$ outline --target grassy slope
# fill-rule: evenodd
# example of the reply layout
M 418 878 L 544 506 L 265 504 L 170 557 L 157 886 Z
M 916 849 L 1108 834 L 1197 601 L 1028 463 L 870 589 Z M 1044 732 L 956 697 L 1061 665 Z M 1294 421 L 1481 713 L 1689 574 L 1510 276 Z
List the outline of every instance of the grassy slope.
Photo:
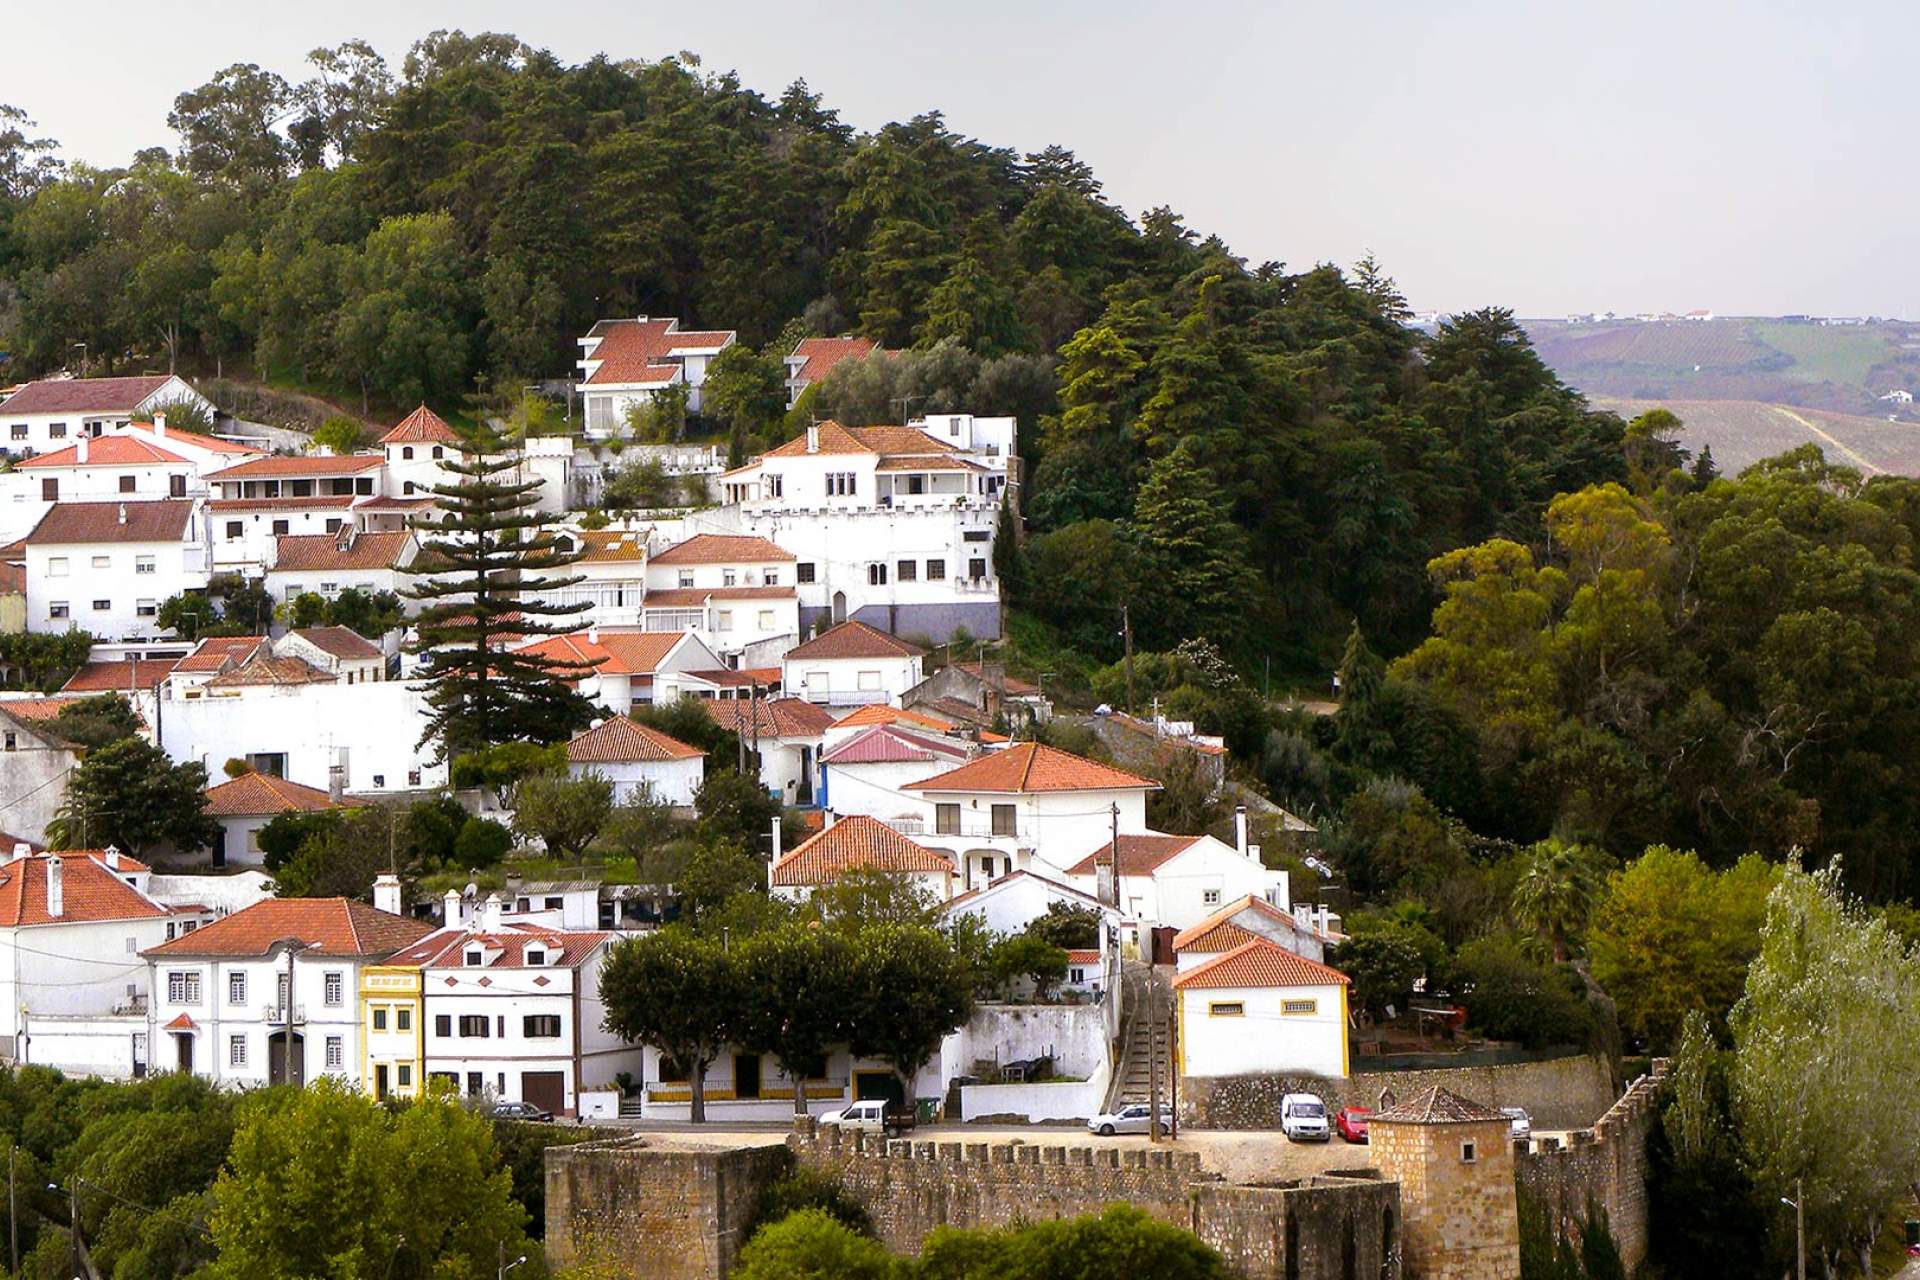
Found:
M 1726 400 L 1636 400 L 1602 397 L 1593 402 L 1629 418 L 1654 407 L 1664 406 L 1678 415 L 1686 426 L 1682 442 L 1695 453 L 1708 444 L 1722 472 L 1732 474 L 1759 460 L 1808 442 L 1819 444 L 1830 460 L 1871 473 L 1880 472 L 1920 476 L 1920 424 L 1748 401 Z

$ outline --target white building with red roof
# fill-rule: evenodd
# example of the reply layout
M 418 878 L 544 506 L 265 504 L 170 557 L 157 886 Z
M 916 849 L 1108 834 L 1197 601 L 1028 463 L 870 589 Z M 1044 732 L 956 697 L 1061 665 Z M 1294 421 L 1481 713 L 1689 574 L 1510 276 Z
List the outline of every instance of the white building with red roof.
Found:
M 217 471 L 206 477 L 214 493 L 208 504 L 212 522 L 215 563 L 224 569 L 255 571 L 274 562 L 275 540 L 283 536 L 333 534 L 355 523 L 355 503 L 387 494 L 385 459 L 381 453 L 318 454 L 260 457 Z
M 978 747 L 964 740 L 914 728 L 909 724 L 884 724 L 867 727 L 830 745 L 821 756 L 819 802 L 832 811 L 919 823 L 925 808 L 917 797 L 907 795 L 903 788 L 934 773 L 960 766 L 980 753 Z
M 595 440 L 625 435 L 628 410 L 648 402 L 665 387 L 686 386 L 690 411 L 702 410 L 702 391 L 709 363 L 736 340 L 733 330 L 693 331 L 681 329 L 678 319 L 641 316 L 631 319 L 606 319 L 598 322 L 580 341 L 580 384 L 587 437 Z
M 1339 971 L 1299 955 L 1264 938 L 1254 938 L 1177 975 L 1173 980 L 1177 1074 L 1183 1078 L 1301 1073 L 1342 1079 L 1349 1074 L 1349 979 Z
M 1283 894 L 1277 903 L 1250 894 L 1230 901 L 1203 919 L 1179 931 L 1172 943 L 1177 969 L 1183 972 L 1255 938 L 1263 938 L 1308 959 L 1324 962 L 1327 949 L 1342 938 L 1331 926 L 1332 918 L 1326 908 L 1299 904 L 1287 909 Z
M 0 834 L 0 853 L 12 849 L 10 837 L 44 844 L 48 823 L 55 817 L 65 798 L 67 777 L 84 756 L 84 748 L 60 735 L 58 713 L 76 698 L 19 697 L 0 699 Z
M 265 586 L 275 602 L 290 603 L 302 594 L 313 593 L 330 600 L 350 589 L 369 594 L 384 592 L 401 593 L 413 578 L 407 571 L 420 554 L 419 537 L 409 529 L 366 533 L 350 522 L 329 533 L 283 535 L 272 538 L 270 556 L 266 563 Z M 403 602 L 403 609 L 418 610 L 418 602 Z
M 808 337 L 800 340 L 790 354 L 784 358 L 789 409 L 793 407 L 808 388 L 822 381 L 844 361 L 864 359 L 878 351 L 883 355 L 887 354 L 873 339 L 858 336 L 828 337 Z
M 851 620 L 833 626 L 787 651 L 783 659 L 783 689 L 809 701 L 839 709 L 874 704 L 899 705 L 903 694 L 923 680 L 926 649 L 861 621 Z
M 760 698 L 712 699 L 701 704 L 718 725 L 741 736 L 750 758 L 757 755 L 759 776 L 763 785 L 789 805 L 813 805 L 819 789 L 818 762 L 827 733 L 835 720 L 830 710 L 796 698 Z
M 96 439 L 84 436 L 70 446 L 18 461 L 11 470 L 0 474 L 0 538 L 23 537 L 55 502 L 139 501 L 206 496 L 207 488 L 195 463 L 186 457 L 135 435 L 108 435 Z
M 625 715 L 615 715 L 597 723 L 571 738 L 566 745 L 569 774 L 575 777 L 597 774 L 612 783 L 615 803 L 625 803 L 638 797 L 689 809 L 705 775 L 705 752 Z
M 934 903 L 945 902 L 953 893 L 955 870 L 950 857 L 926 848 L 878 820 L 863 815 L 835 821 L 831 812 L 825 827 L 777 859 L 769 868 L 769 889 L 774 897 L 803 902 L 818 889 L 835 883 L 851 871 L 877 872 L 903 880 Z
M 0 455 L 17 458 L 66 447 L 83 435 L 98 436 L 138 420 L 149 421 L 174 404 L 191 404 L 212 420 L 218 409 L 183 379 L 168 374 L 121 377 L 43 379 L 23 384 L 0 404 Z
M 1284 912 L 1290 892 L 1288 872 L 1263 866 L 1259 846 L 1244 844 L 1244 814 L 1240 815 L 1241 847 L 1231 846 L 1209 835 L 1172 835 L 1146 830 L 1119 835 L 1117 867 L 1112 837 L 1063 869 L 1068 882 L 1118 904 L 1130 915 L 1149 924 L 1184 930 L 1210 917 L 1224 905 L 1251 897 Z
M 636 707 L 674 701 L 687 691 L 713 688 L 695 673 L 725 667 L 719 657 L 693 633 L 684 631 L 647 631 L 590 626 L 577 631 L 543 637 L 523 646 L 521 650 L 565 663 L 590 666 L 593 672 L 576 682 L 579 693 L 617 715 L 625 715 Z
M 261 867 L 265 858 L 257 837 L 263 828 L 281 814 L 319 812 L 335 807 L 337 802 L 326 789 L 306 786 L 271 774 L 250 771 L 205 789 L 204 809 L 220 826 L 210 853 L 210 864 L 217 868 L 231 865 Z
M 658 630 L 691 629 L 733 664 L 750 666 L 776 662 L 798 640 L 800 629 L 793 553 L 762 537 L 701 533 L 665 547 L 646 560 L 646 625 Z
M 51 504 L 26 538 L 26 588 L 29 631 L 58 633 L 77 627 L 106 642 L 145 642 L 171 635 L 160 627 L 157 616 L 161 602 L 190 590 L 204 590 L 212 574 L 203 504 L 192 499 L 140 501 L 60 502 Z

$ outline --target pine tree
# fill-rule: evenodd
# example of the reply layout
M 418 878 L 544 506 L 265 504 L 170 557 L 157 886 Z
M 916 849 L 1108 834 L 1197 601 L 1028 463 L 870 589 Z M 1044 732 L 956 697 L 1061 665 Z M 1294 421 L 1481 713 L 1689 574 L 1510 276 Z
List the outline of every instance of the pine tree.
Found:
M 1376 767 L 1392 747 L 1391 736 L 1380 720 L 1379 699 L 1385 684 L 1385 664 L 1367 643 L 1357 619 L 1349 634 L 1338 673 L 1341 687 L 1341 704 L 1334 717 L 1336 749 L 1345 761 L 1359 766 Z
M 1719 478 L 1721 474 L 1712 456 L 1710 445 L 1703 444 L 1701 451 L 1695 460 L 1691 472 L 1691 477 L 1695 490 L 1704 490 L 1715 480 Z
M 1029 575 L 1025 549 L 1021 540 L 1019 521 L 1009 498 L 1003 496 L 998 517 L 993 554 L 995 573 L 999 580 L 1004 604 L 1012 605 L 1024 598 Z
M 536 506 L 540 482 L 514 479 L 518 461 L 494 430 L 482 427 L 457 446 L 459 459 L 442 464 L 460 480 L 432 489 L 442 513 L 439 522 L 424 526 L 421 553 L 407 571 L 418 576 L 405 596 L 425 603 L 409 651 L 424 656 L 423 677 L 432 714 L 420 745 L 436 739 L 443 759 L 504 741 L 555 742 L 587 725 L 592 706 L 565 682 L 590 674 L 590 667 L 517 649 L 524 641 L 568 630 L 550 619 L 565 618 L 589 607 L 583 602 L 552 604 L 532 595 L 577 584 L 579 576 L 555 578 L 547 574 L 579 560 L 581 552 L 563 549 Z
M 1179 640 L 1200 634 L 1229 650 L 1248 625 L 1249 554 L 1244 533 L 1231 520 L 1226 501 L 1201 462 L 1198 441 L 1188 441 L 1155 463 L 1137 496 L 1132 537 L 1138 549 L 1135 630 L 1151 647 L 1168 647 Z

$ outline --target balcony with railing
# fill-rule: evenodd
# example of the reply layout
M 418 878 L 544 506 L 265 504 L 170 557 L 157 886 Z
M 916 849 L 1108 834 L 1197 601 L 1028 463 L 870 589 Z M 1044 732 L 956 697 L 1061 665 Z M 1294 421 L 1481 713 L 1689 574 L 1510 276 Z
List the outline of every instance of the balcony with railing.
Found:
M 879 819 L 883 824 L 901 834 L 915 839 L 995 842 L 1011 846 L 1031 845 L 1034 835 L 1032 824 L 1017 820 L 981 818 L 964 811 L 959 817 L 937 814 L 931 817 L 919 815 L 899 815 Z

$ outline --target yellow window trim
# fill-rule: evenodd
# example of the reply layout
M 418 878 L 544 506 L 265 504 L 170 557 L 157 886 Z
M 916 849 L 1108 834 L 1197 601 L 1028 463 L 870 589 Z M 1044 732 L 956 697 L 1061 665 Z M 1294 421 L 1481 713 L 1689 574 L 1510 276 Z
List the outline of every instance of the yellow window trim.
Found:
M 1244 1002 L 1240 1001 L 1232 1002 L 1209 1002 L 1208 1013 L 1210 1017 L 1244 1017 Z

